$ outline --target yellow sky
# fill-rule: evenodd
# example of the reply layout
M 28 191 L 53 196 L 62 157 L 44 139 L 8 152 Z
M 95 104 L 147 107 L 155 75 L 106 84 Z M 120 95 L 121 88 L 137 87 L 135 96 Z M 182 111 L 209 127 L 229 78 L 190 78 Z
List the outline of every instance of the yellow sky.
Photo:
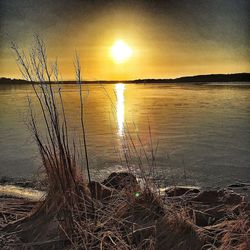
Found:
M 163 52 L 161 48 L 154 47 L 147 42 L 125 37 L 116 37 L 118 38 L 109 39 L 105 42 L 100 42 L 100 44 L 94 44 L 87 47 L 81 47 L 77 50 L 81 58 L 83 74 L 83 78 L 87 80 L 122 80 L 144 78 L 171 78 L 188 75 L 219 73 L 250 72 L 250 65 L 249 61 L 243 59 L 236 55 L 231 55 L 226 49 L 216 50 L 211 53 L 211 50 L 207 53 L 198 50 L 191 52 L 189 47 L 175 50 L 167 47 Z M 52 46 L 47 48 L 51 61 L 58 57 L 59 68 L 62 75 L 65 80 L 74 79 L 73 56 L 75 51 L 70 47 L 63 48 L 59 47 L 55 48 Z M 111 55 L 110 50 L 112 46 L 118 39 L 122 39 L 133 51 L 132 56 L 122 63 L 117 63 Z M 8 57 L 1 65 L 1 76 L 22 78 L 19 72 L 13 56 L 8 53 Z
M 63 1 L 60 5 L 53 2 L 47 4 L 31 2 L 25 0 L 2 4 L 4 14 L 1 20 L 3 34 L 7 34 L 24 48 L 28 48 L 31 43 L 34 32 L 38 32 L 46 42 L 50 60 L 58 58 L 59 68 L 65 81 L 66 80 L 74 79 L 73 56 L 76 49 L 81 57 L 84 80 L 122 80 L 144 78 L 171 78 L 188 75 L 246 72 L 250 72 L 250 63 L 249 58 L 250 54 L 247 18 L 247 3 L 236 4 L 233 0 L 216 2 L 205 0 L 198 5 L 187 4 L 187 1 L 161 1 L 154 3 L 135 2 L 126 4 L 122 1 L 112 2 L 104 6 L 99 3 L 76 1 L 70 5 Z M 7 36 L 1 35 L 2 41 L 0 63 L 0 77 L 22 78 L 9 47 Z M 110 55 L 110 48 L 119 39 L 123 40 L 133 51 L 132 57 L 123 63 L 117 64 Z M 43 13 L 47 13 L 45 19 Z

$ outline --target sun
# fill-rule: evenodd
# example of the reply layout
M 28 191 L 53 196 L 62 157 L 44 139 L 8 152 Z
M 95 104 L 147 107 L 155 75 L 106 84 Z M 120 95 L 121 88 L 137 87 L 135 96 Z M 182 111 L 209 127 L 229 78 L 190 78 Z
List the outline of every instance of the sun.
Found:
M 116 63 L 122 63 L 128 60 L 132 55 L 132 50 L 125 42 L 121 40 L 117 40 L 113 45 L 111 48 L 111 55 Z

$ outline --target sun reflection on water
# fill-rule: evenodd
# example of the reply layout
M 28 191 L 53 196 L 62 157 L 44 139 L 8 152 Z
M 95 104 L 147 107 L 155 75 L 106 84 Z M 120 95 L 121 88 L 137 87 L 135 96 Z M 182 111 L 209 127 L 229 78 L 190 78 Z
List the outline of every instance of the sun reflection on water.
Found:
M 118 132 L 117 132 L 119 136 L 122 136 L 124 132 L 124 108 L 125 110 L 124 103 L 124 93 L 125 85 L 121 83 L 117 83 L 115 87 L 116 93 L 116 108 L 117 120 Z

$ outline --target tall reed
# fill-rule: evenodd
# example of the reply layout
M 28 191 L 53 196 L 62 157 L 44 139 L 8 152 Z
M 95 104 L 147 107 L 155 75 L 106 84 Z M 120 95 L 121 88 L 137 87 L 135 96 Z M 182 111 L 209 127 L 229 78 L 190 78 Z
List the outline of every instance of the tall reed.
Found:
M 77 151 L 74 139 L 69 139 L 69 133 L 63 98 L 61 91 L 58 66 L 56 61 L 50 65 L 47 55 L 46 47 L 44 42 L 38 35 L 34 35 L 34 43 L 28 54 L 20 49 L 16 43 L 11 42 L 11 49 L 14 51 L 19 68 L 23 76 L 26 80 L 30 81 L 41 111 L 45 127 L 45 132 L 40 131 L 34 112 L 33 102 L 32 98 L 28 98 L 30 117 L 29 125 L 39 150 L 45 172 L 48 185 L 48 193 L 44 202 L 42 202 L 40 209 L 35 213 L 34 218 L 38 218 L 38 214 L 47 214 L 53 218 L 53 214 L 61 221 L 60 226 L 67 236 L 74 231 L 75 223 L 75 218 L 81 218 L 83 211 L 85 219 L 93 215 L 94 207 L 93 202 L 84 177 L 83 168 L 79 167 L 77 161 Z M 77 82 L 80 86 L 79 91 L 81 114 L 81 122 L 88 178 L 91 182 L 90 175 L 89 164 L 83 113 L 83 100 L 81 82 L 81 70 L 79 57 L 76 55 L 74 64 L 76 73 Z

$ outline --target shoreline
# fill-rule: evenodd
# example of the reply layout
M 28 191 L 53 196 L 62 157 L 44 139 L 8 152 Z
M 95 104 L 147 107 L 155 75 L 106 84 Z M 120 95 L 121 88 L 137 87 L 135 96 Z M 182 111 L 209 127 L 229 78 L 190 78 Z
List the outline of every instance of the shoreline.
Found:
M 0 198 L 10 195 L 10 197 L 17 198 L 22 197 L 22 191 L 25 198 L 25 193 L 29 193 L 33 196 L 33 195 L 38 194 L 38 198 L 46 193 L 46 186 L 36 179 L 36 180 L 21 178 L 20 179 L 8 177 L 2 177 L 0 180 Z M 160 188 L 160 190 L 168 190 L 174 188 L 194 189 L 198 189 L 202 191 L 215 190 L 219 190 L 223 189 L 233 191 L 242 195 L 248 199 L 250 198 L 250 182 L 241 181 L 237 181 L 225 186 L 208 187 L 204 186 L 184 185 L 182 184 L 165 186 Z M 18 196 L 11 196 L 11 194 L 16 195 Z
M 245 73 L 240 73 L 217 74 L 192 75 L 194 76 L 184 76 L 173 78 L 153 78 L 126 80 L 85 80 L 84 83 L 91 84 L 97 84 L 101 83 L 108 84 L 112 84 L 120 82 L 128 84 L 134 84 L 157 83 L 173 83 L 173 84 L 177 83 L 204 84 L 212 82 L 218 82 L 222 83 L 231 82 L 250 82 L 250 73 Z M 0 79 L 0 85 L 1 83 L 18 84 L 30 84 L 30 82 L 22 79 L 14 79 L 10 78 L 2 77 Z M 75 81 L 71 80 L 66 80 L 59 83 L 66 84 L 75 83 Z M 57 82 L 51 82 L 53 85 L 53 83 L 57 84 Z
M 232 230 L 236 230 L 241 225 L 247 233 L 249 223 L 250 211 L 250 205 L 245 197 L 229 189 L 218 189 L 208 190 L 197 187 L 187 186 L 175 186 L 167 187 L 162 190 L 160 196 L 157 190 L 152 188 L 145 193 L 138 183 L 136 178 L 133 174 L 126 172 L 113 172 L 109 177 L 101 182 L 92 181 L 87 187 L 91 194 L 92 199 L 107 207 L 113 204 L 114 200 L 124 197 L 124 205 L 132 206 L 132 211 L 137 211 L 139 217 L 145 218 L 144 211 L 151 216 L 155 226 L 148 227 L 146 222 L 138 220 L 141 224 L 138 229 L 135 229 L 134 235 L 140 232 L 140 237 L 146 238 L 152 234 L 156 239 L 156 244 L 163 244 L 162 246 L 169 246 L 165 239 L 162 243 L 157 243 L 158 238 L 157 234 L 159 228 L 161 236 L 162 232 L 168 240 L 178 239 L 175 244 L 183 241 L 183 236 L 188 238 L 184 240 L 185 244 L 193 244 L 200 247 L 214 241 L 216 245 L 223 247 L 218 249 L 224 249 L 223 246 L 229 244 L 225 238 Z M 33 238 L 29 234 L 23 239 L 13 232 L 10 237 L 4 232 L 20 221 L 27 218 L 32 218 L 32 214 L 40 208 L 43 203 L 41 197 L 45 198 L 45 194 L 38 199 L 32 200 L 29 193 L 24 197 L 2 196 L 0 187 L 0 203 L 2 218 L 0 215 L 0 229 L 3 233 L 0 241 L 0 245 L 11 246 L 23 246 L 25 241 L 33 242 Z M 46 238 L 44 239 L 44 247 L 54 247 L 55 249 L 62 249 L 61 244 L 65 244 L 63 239 L 54 241 L 50 241 Z M 247 235 L 243 236 L 239 232 L 238 246 L 244 246 L 239 249 L 247 249 L 248 244 Z M 20 191 L 35 191 L 35 189 L 19 187 Z M 57 228 L 53 228 L 52 235 L 58 233 Z M 128 198 L 134 200 L 132 204 L 125 200 Z M 207 232 L 213 233 L 211 237 L 207 238 Z M 157 210 L 157 223 L 154 218 L 155 214 Z M 53 225 L 48 224 L 47 230 Z M 130 213 L 130 210 L 121 211 Z M 51 242 L 49 246 L 47 246 L 47 242 Z M 126 213 L 120 216 L 127 216 Z M 55 244 L 61 246 L 57 248 Z M 156 225 L 156 231 L 153 229 Z M 194 239 L 192 235 L 196 235 Z

